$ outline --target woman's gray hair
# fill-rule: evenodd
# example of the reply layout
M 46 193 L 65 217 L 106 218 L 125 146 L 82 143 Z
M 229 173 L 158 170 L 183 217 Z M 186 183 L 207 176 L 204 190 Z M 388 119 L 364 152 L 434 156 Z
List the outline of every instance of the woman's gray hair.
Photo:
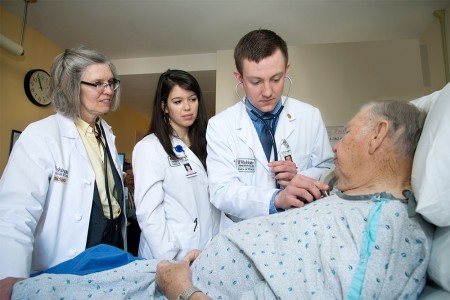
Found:
M 401 153 L 407 156 L 413 157 L 423 128 L 426 117 L 426 112 L 407 102 L 388 100 L 381 101 L 371 102 L 363 106 L 363 109 L 367 109 L 369 120 L 368 127 L 373 127 L 376 123 L 378 121 L 383 119 L 388 121 L 391 125 L 388 135 L 393 139 L 394 144 Z
M 93 64 L 106 64 L 109 66 L 114 78 L 118 77 L 116 69 L 111 61 L 96 49 L 85 46 L 82 46 L 70 49 L 67 49 L 55 58 L 52 65 L 51 76 L 51 97 L 56 111 L 70 118 L 75 119 L 80 116 L 80 91 L 81 75 L 87 67 Z M 111 101 L 111 111 L 115 111 L 119 107 L 120 101 L 120 85 L 115 92 Z

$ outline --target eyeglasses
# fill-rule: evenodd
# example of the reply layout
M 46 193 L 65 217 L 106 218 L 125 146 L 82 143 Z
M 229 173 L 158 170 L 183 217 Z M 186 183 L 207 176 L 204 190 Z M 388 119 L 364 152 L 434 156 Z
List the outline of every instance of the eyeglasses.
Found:
M 102 83 L 93 83 L 82 81 L 80 82 L 83 84 L 91 86 L 96 88 L 98 92 L 102 92 L 108 87 L 110 87 L 114 92 L 120 85 L 120 81 L 117 79 L 112 79 L 111 81 Z

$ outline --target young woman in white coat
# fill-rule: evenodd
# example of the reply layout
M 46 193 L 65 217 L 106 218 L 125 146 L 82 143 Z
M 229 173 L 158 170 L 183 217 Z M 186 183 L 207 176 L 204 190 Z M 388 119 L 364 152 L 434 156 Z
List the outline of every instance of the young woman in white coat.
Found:
M 120 86 L 115 67 L 112 62 L 96 50 L 85 46 L 66 50 L 54 59 L 51 74 L 51 95 L 56 114 L 31 124 L 25 129 L 15 144 L 0 182 L 0 244 L 2 248 L 0 259 L 0 279 L 10 277 L 0 281 L 0 299 L 8 298 L 12 284 L 20 278 L 27 277 L 33 272 L 44 270 L 76 256 L 88 248 L 101 243 L 109 244 L 123 249 L 126 223 L 123 201 L 123 186 L 114 136 L 110 127 L 100 116 L 115 110 L 119 106 Z
M 209 197 L 206 168 L 206 129 L 207 121 L 205 105 L 199 84 L 190 73 L 180 70 L 168 70 L 160 76 L 154 100 L 151 124 L 149 134 L 136 145 L 133 151 L 133 167 L 135 178 L 135 199 L 137 219 L 142 231 L 139 248 L 139 256 L 149 259 L 153 258 L 181 260 L 191 249 L 203 249 L 218 231 L 219 219 L 219 212 L 209 201 Z

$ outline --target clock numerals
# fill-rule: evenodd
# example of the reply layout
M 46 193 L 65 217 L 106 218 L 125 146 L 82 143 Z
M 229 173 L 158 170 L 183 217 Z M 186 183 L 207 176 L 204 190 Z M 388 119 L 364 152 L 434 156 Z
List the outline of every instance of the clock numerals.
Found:
M 30 71 L 25 75 L 24 86 L 25 92 L 27 96 L 32 103 L 41 106 L 45 106 L 51 103 L 50 89 L 50 78 L 49 74 L 45 71 L 40 69 L 35 69 Z

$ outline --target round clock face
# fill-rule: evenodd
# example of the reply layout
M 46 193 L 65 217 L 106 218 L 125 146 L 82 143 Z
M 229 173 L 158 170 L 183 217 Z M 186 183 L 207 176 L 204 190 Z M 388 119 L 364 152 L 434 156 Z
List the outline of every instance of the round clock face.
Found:
M 40 106 L 46 106 L 51 103 L 50 90 L 50 76 L 45 70 L 37 69 L 32 70 L 28 71 L 25 77 L 24 82 L 24 86 L 25 92 L 30 101 L 34 104 Z

